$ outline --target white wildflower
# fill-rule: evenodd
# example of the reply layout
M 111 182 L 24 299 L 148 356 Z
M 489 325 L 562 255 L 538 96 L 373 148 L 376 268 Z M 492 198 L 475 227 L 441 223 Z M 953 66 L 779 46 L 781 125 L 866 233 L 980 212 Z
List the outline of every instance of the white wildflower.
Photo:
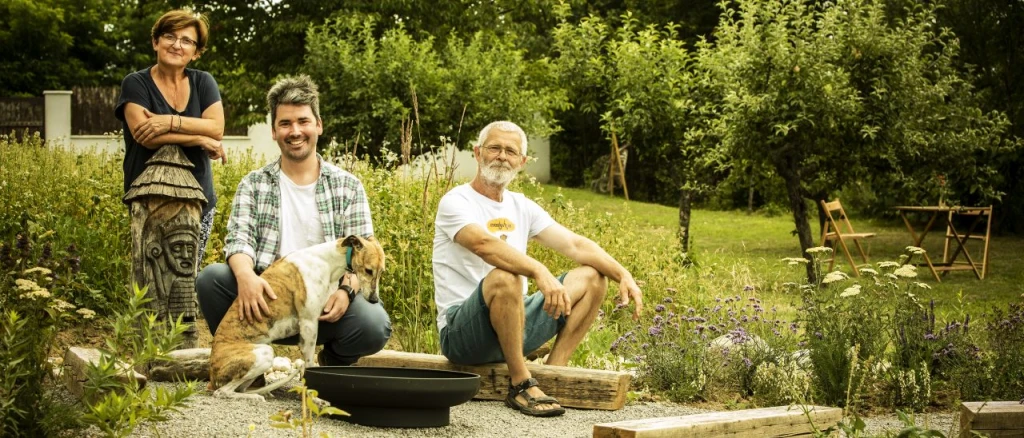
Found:
M 31 280 L 23 279 L 16 279 L 15 282 L 17 289 L 21 291 L 25 291 L 29 292 L 39 290 L 40 286 L 35 282 Z
M 54 299 L 50 305 L 51 308 L 59 312 L 63 312 L 77 308 L 76 306 L 61 299 Z
M 27 292 L 20 295 L 20 298 L 33 300 L 38 299 L 47 299 L 51 297 L 51 295 L 49 291 L 45 289 L 40 288 L 33 291 Z
M 822 281 L 822 283 L 827 284 L 847 279 L 850 276 L 840 271 L 832 271 L 827 274 Z
M 809 248 L 805 251 L 809 254 L 816 254 L 820 253 L 825 254 L 829 254 L 833 252 L 833 249 L 828 247 L 818 246 L 820 247 L 815 247 Z
M 894 280 L 898 279 L 898 277 L 892 273 L 888 273 L 884 274 L 884 276 L 890 279 Z M 890 283 L 891 285 L 891 282 Z
M 923 248 L 912 246 L 908 246 L 904 249 L 911 254 L 916 255 L 922 255 L 926 253 L 926 252 Z
M 917 276 L 916 267 L 912 265 L 907 264 L 900 267 L 893 272 L 893 274 L 900 277 L 909 278 L 913 278 Z
M 788 257 L 781 260 L 786 263 L 790 266 L 809 263 L 809 260 L 803 258 L 792 257 Z
M 840 295 L 840 297 L 849 297 L 857 295 L 861 292 L 861 284 L 854 284 L 843 291 Z
M 86 308 L 80 308 L 76 310 L 76 314 L 77 313 L 82 316 L 83 319 L 92 319 L 94 318 L 96 314 L 93 310 Z
M 42 267 L 34 267 L 23 271 L 22 275 L 28 275 L 33 273 L 37 273 L 37 272 L 44 276 L 48 276 L 48 275 L 52 274 L 52 271 L 46 268 Z
M 914 285 L 920 288 L 925 289 L 931 289 L 933 288 L 929 285 L 921 282 L 915 282 Z
M 878 272 L 875 270 L 871 268 L 863 268 L 858 271 L 863 274 L 867 274 L 873 276 L 877 276 Z
M 898 268 L 900 265 L 899 263 L 891 261 L 884 261 L 877 264 L 879 268 L 884 269 L 894 268 Z

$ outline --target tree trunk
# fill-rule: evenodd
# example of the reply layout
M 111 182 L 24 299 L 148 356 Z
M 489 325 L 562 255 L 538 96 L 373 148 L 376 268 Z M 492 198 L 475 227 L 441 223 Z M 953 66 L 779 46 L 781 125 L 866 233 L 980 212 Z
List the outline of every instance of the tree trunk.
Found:
M 681 190 L 679 202 L 679 239 L 683 254 L 689 253 L 689 232 L 691 216 L 692 200 L 693 195 L 692 191 L 683 189 L 685 190 Z
M 754 193 L 754 187 L 752 186 L 748 188 L 748 193 L 747 214 L 749 215 L 753 213 Z
M 785 181 L 790 207 L 792 212 L 801 249 L 801 253 L 802 257 L 813 261 L 813 258 L 807 253 L 807 249 L 811 248 L 813 244 L 811 229 L 808 220 L 808 214 L 806 202 L 802 194 L 800 178 L 792 168 L 784 169 L 780 166 L 777 166 L 778 171 Z M 817 284 L 813 262 L 806 264 L 807 276 L 809 284 Z
M 820 236 L 824 231 L 825 227 L 826 217 L 825 213 L 820 204 L 819 200 L 823 200 L 829 203 L 828 194 L 826 193 L 819 193 L 812 195 L 812 197 L 815 204 L 815 210 L 817 210 L 818 216 L 819 231 L 818 236 Z

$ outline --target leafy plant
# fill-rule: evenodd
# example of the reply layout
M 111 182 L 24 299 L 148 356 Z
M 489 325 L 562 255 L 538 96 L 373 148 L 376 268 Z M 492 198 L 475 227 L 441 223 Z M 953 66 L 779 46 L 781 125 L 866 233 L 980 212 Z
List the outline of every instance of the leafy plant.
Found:
M 301 383 L 288 390 L 300 394 L 302 410 L 300 416 L 296 419 L 290 410 L 280 411 L 270 416 L 271 427 L 282 429 L 300 429 L 302 438 L 311 437 L 315 420 L 326 415 L 349 416 L 347 412 L 331 406 L 318 398 L 318 391 L 306 388 L 305 379 Z M 327 437 L 326 432 L 321 432 L 320 437 Z
M 187 326 L 179 319 L 170 324 L 158 320 L 155 314 L 147 308 L 146 290 L 135 287 L 135 294 L 129 299 L 124 309 L 116 313 L 110 325 L 111 334 L 100 349 L 101 355 L 98 363 L 88 365 L 86 372 L 85 394 L 86 412 L 83 416 L 83 422 L 95 426 L 107 436 L 114 437 L 129 436 L 142 422 L 165 421 L 169 412 L 178 412 L 180 408 L 187 406 L 187 398 L 197 390 L 197 384 L 192 382 L 170 388 L 148 386 L 140 389 L 132 375 L 133 370 L 146 369 L 152 361 L 169 359 L 167 354 L 181 344 Z
M 91 319 L 96 315 L 91 309 L 79 308 L 71 302 L 76 292 L 77 255 L 61 261 L 54 255 L 48 238 L 53 232 L 39 234 L 26 232 L 17 236 L 14 241 L 0 243 L 0 306 L 4 311 L 0 318 L 0 435 L 24 436 L 51 435 L 70 424 L 68 420 L 61 418 L 63 410 L 57 408 L 51 391 L 52 367 L 47 358 L 58 332 L 78 318 Z

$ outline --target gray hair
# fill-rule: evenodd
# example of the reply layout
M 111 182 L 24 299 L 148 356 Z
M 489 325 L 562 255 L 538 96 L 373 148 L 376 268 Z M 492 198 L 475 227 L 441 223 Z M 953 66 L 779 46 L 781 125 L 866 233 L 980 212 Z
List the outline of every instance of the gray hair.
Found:
M 496 121 L 487 125 L 480 131 L 477 142 L 474 146 L 478 147 L 482 147 L 492 129 L 498 129 L 499 131 L 510 132 L 519 134 L 521 143 L 521 155 L 526 155 L 528 143 L 526 134 L 521 127 L 514 123 L 509 121 Z
M 294 105 L 309 105 L 317 121 L 321 120 L 319 110 L 319 101 L 317 85 L 313 81 L 308 75 L 297 75 L 282 78 L 275 83 L 267 94 L 267 100 L 271 117 L 271 126 L 276 122 L 276 110 L 278 106 L 283 104 Z

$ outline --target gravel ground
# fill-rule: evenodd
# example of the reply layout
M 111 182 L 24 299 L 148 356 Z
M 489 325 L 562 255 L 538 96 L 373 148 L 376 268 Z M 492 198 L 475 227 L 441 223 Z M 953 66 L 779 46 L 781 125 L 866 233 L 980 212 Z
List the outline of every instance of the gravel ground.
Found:
M 690 407 L 665 403 L 643 403 L 631 404 L 618 411 L 583 410 L 569 409 L 563 416 L 552 418 L 539 418 L 529 417 L 512 410 L 499 401 L 473 401 L 451 408 L 450 426 L 438 428 L 407 429 L 366 427 L 332 419 L 319 419 L 314 426 L 314 436 L 324 431 L 333 437 L 492 437 L 498 436 L 521 437 L 591 437 L 594 424 L 634 419 L 686 415 L 705 411 Z M 281 410 L 299 411 L 298 394 L 275 392 L 276 397 L 263 402 L 219 399 L 202 392 L 190 397 L 190 407 L 179 414 L 171 415 L 169 421 L 155 424 L 157 434 L 146 425 L 138 428 L 132 437 L 221 437 L 246 436 L 249 432 L 249 424 L 255 425 L 252 437 L 296 437 L 297 431 L 275 429 L 270 426 L 269 416 Z
M 314 437 L 324 432 L 333 437 L 570 437 L 591 437 L 594 424 L 636 419 L 686 415 L 708 411 L 692 407 L 669 403 L 632 403 L 618 411 L 582 410 L 568 409 L 564 416 L 552 418 L 535 418 L 526 416 L 507 408 L 501 401 L 472 401 L 452 408 L 449 426 L 438 428 L 407 429 L 366 427 L 331 419 L 318 420 L 314 426 Z M 202 391 L 189 398 L 189 407 L 178 414 L 172 414 L 167 422 L 141 425 L 131 437 L 291 437 L 300 436 L 300 432 L 272 428 L 268 417 L 281 410 L 299 411 L 298 394 L 277 391 L 265 402 L 217 399 Z M 891 436 L 904 426 L 894 414 L 865 419 L 869 436 Z M 957 418 L 954 413 L 918 414 L 915 419 L 918 425 L 939 430 L 948 434 Z M 168 385 L 164 383 L 150 383 L 154 385 Z M 250 435 L 249 424 L 254 426 Z

